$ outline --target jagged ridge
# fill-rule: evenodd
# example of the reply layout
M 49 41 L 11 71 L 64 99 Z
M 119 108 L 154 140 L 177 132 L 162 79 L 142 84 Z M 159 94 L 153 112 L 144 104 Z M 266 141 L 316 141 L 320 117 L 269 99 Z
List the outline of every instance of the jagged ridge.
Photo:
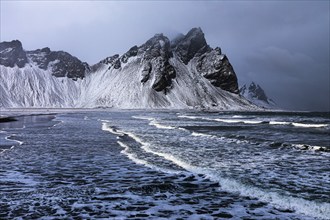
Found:
M 258 106 L 265 108 L 275 108 L 276 106 L 276 104 L 272 99 L 268 98 L 265 92 L 261 87 L 261 86 L 255 83 L 256 82 L 251 82 L 250 85 L 244 84 L 240 89 L 240 94 L 248 100 Z
M 212 49 L 206 42 L 204 34 L 200 28 L 194 28 L 186 34 L 172 41 L 162 34 L 157 34 L 142 45 L 133 47 L 121 56 L 117 54 L 109 57 L 92 66 L 85 63 L 63 51 L 54 52 L 47 48 L 30 51 L 24 51 L 19 41 L 6 42 L 0 43 L 1 93 L 1 107 L 30 106 L 46 107 L 50 106 L 81 107 L 94 107 L 99 106 L 123 108 L 191 108 L 243 109 L 245 108 L 254 108 L 238 95 L 237 77 L 227 57 L 222 53 L 220 48 Z M 26 98 L 27 94 L 32 94 L 33 102 Z M 59 89 L 73 94 L 59 93 Z M 23 92 L 17 91 L 12 87 L 19 87 Z M 25 81 L 20 81 L 20 76 L 26 77 Z M 33 81 L 38 81 L 38 85 L 34 85 Z M 52 102 L 53 97 L 57 97 L 56 101 Z

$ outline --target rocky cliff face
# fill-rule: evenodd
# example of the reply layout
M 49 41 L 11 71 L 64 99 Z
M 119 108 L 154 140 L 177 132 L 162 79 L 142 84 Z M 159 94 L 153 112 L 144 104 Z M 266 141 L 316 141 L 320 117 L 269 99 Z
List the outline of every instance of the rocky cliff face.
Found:
M 14 67 L 15 65 L 21 68 L 25 66 L 25 65 L 28 61 L 27 58 L 26 53 L 23 49 L 21 42 L 17 40 L 13 40 L 15 41 L 7 42 L 1 42 L 0 45 L 0 65 L 2 65 L 6 67 Z
M 24 51 L 19 41 L 7 42 L 0 43 L 1 63 L 0 87 L 2 107 L 18 106 L 26 106 L 95 107 L 138 108 L 187 108 L 210 109 L 237 109 L 256 108 L 238 95 L 238 87 L 236 74 L 227 57 L 221 51 L 219 47 L 213 49 L 206 42 L 204 34 L 200 28 L 193 28 L 185 35 L 181 35 L 171 41 L 162 34 L 157 34 L 140 46 L 134 46 L 121 56 L 117 54 L 110 56 L 91 66 L 63 51 L 52 51 L 48 48 L 31 51 Z M 32 94 L 33 99 L 25 98 L 26 94 Z M 27 78 L 21 81 L 20 76 Z M 13 90 L 14 86 L 21 90 Z
M 66 77 L 71 78 L 75 80 L 79 78 L 84 78 L 86 73 L 90 71 L 90 68 L 88 64 L 79 60 L 79 59 L 73 56 L 66 52 L 60 51 L 51 51 L 47 46 L 46 48 L 34 50 L 35 51 L 27 51 L 26 53 L 28 58 L 40 68 L 44 70 L 51 69 L 52 73 L 55 77 Z
M 75 80 L 79 78 L 84 78 L 85 74 L 91 70 L 88 64 L 82 61 L 66 52 L 60 51 L 51 51 L 48 47 L 31 51 L 24 51 L 21 42 L 16 40 L 9 42 L 0 42 L 0 65 L 7 67 L 16 67 L 23 68 L 26 64 L 30 63 L 35 65 L 39 68 L 44 70 L 51 69 L 52 74 L 56 77 L 67 77 Z
M 240 89 L 240 94 L 246 98 L 246 99 L 255 104 L 258 106 L 265 108 L 275 108 L 276 106 L 276 104 L 272 99 L 268 98 L 265 92 L 261 87 L 261 86 L 253 82 L 249 85 L 243 85 Z
M 141 83 L 144 83 L 149 80 L 151 75 L 155 75 L 156 79 L 152 87 L 158 92 L 162 91 L 167 92 L 171 89 L 172 81 L 176 76 L 176 69 L 170 64 L 169 60 L 174 57 L 179 59 L 186 65 L 191 64 L 197 71 L 201 75 L 210 81 L 212 85 L 235 94 L 239 94 L 237 79 L 235 72 L 226 55 L 222 54 L 220 47 L 213 49 L 207 44 L 204 34 L 200 28 L 193 28 L 185 35 L 180 35 L 175 39 L 171 41 L 165 36 L 162 34 L 157 34 L 140 47 L 134 46 L 130 50 L 120 57 L 118 54 L 107 58 L 99 63 L 110 64 L 109 68 L 114 67 L 115 69 L 119 69 L 123 63 L 127 63 L 128 59 L 132 57 L 138 57 L 143 66 Z

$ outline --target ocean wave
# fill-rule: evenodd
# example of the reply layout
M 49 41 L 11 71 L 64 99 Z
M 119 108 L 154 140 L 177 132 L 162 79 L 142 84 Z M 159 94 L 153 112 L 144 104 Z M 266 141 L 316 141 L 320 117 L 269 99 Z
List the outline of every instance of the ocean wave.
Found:
M 135 154 L 131 152 L 129 152 L 129 146 L 121 141 L 117 141 L 117 142 L 120 146 L 124 148 L 124 150 L 120 152 L 124 154 L 129 158 L 129 159 L 138 164 L 144 165 L 145 166 L 162 172 L 169 173 L 173 174 L 174 172 L 176 174 L 182 172 L 180 171 L 172 170 L 164 168 L 159 167 L 155 165 L 153 165 L 149 163 L 145 160 L 141 159 Z M 142 150 L 148 153 L 154 154 L 154 153 L 151 149 L 150 151 L 149 143 L 145 142 L 140 138 L 136 135 L 130 132 L 115 129 L 105 123 L 106 124 L 102 124 L 102 130 L 107 131 L 113 134 L 121 136 L 126 135 L 133 139 L 134 141 L 140 145 Z
M 310 124 L 296 123 L 292 123 L 293 126 L 297 127 L 312 128 L 317 128 L 326 127 L 329 125 L 327 124 Z
M 326 148 L 328 147 L 320 146 L 313 145 L 301 144 L 292 144 L 293 147 L 303 150 L 307 150 L 320 151 L 329 151 L 330 149 Z
M 150 125 L 157 127 L 155 128 L 164 129 L 168 129 L 173 130 L 171 129 L 176 129 L 176 127 L 167 125 L 160 124 L 155 118 L 148 117 L 138 116 L 132 116 L 132 118 L 146 120 L 150 121 L 149 124 Z
M 124 148 L 125 149 L 121 151 L 121 153 L 125 154 L 128 158 L 137 164 L 141 164 L 151 168 L 154 168 L 154 166 L 152 166 L 144 160 L 138 158 L 135 154 L 127 152 L 129 151 L 129 146 L 120 141 L 117 141 L 117 142 L 120 146 Z
M 217 118 L 215 118 L 199 117 L 195 116 L 179 115 L 178 117 L 182 118 L 195 119 L 199 119 L 211 121 L 214 121 L 228 123 L 237 123 L 254 124 L 258 124 L 265 123 L 267 122 L 255 120 L 250 120 L 234 119 Z
M 154 118 L 142 116 L 131 116 L 132 118 L 137 119 L 145 120 L 149 120 L 149 121 L 154 119 Z
M 227 119 L 210 119 L 212 120 L 221 122 L 230 123 L 237 123 L 252 124 L 258 124 L 265 123 L 264 121 L 250 120 L 243 120 Z
M 11 138 L 16 136 L 14 135 L 8 135 L 10 136 L 6 136 L 4 139 L 11 142 L 15 142 L 18 143 L 19 146 L 24 144 L 24 142 L 14 139 Z M 1 150 L 0 154 L 6 153 L 4 152 L 9 151 L 13 149 L 13 147 L 14 149 L 16 145 L 12 145 L 11 147 L 6 149 L 2 149 L 2 152 Z
M 195 119 L 202 119 L 203 117 L 190 116 L 184 115 L 180 115 L 176 117 L 182 118 Z
M 9 148 L 7 149 L 1 149 L 0 154 L 0 155 L 6 152 L 7 151 L 8 151 L 12 150 L 15 146 L 14 145 Z
M 151 147 L 151 143 L 142 140 L 140 137 L 133 133 L 129 132 L 111 129 L 106 128 L 109 131 L 116 132 L 113 134 L 126 134 L 136 142 L 141 145 L 141 149 L 148 153 L 150 153 L 163 158 L 168 161 L 194 174 L 203 174 L 207 178 L 213 181 L 219 182 L 221 190 L 233 193 L 238 193 L 241 195 L 259 199 L 261 201 L 266 202 L 276 207 L 285 209 L 294 210 L 295 212 L 316 218 L 327 218 L 330 214 L 330 203 L 319 203 L 278 193 L 279 192 L 270 191 L 242 183 L 238 180 L 221 176 L 217 170 L 195 166 L 175 155 L 162 152 Z M 124 148 L 123 153 L 127 155 L 131 160 L 149 167 L 154 168 L 153 165 L 137 157 L 129 152 L 129 146 L 128 146 L 122 142 L 117 142 Z M 194 132 L 190 134 L 196 136 L 211 137 L 206 134 Z
M 123 136 L 124 134 L 124 133 L 116 129 L 111 127 L 111 126 L 108 125 L 108 122 L 103 122 L 102 125 L 102 129 L 103 131 L 107 131 L 116 135 Z
M 198 136 L 210 138 L 218 138 L 216 136 L 202 133 L 194 132 L 192 132 L 191 135 L 193 136 L 197 136 L 198 138 Z
M 330 150 L 328 147 L 322 146 L 313 145 L 303 144 L 295 144 L 287 143 L 275 142 L 271 142 L 269 145 L 269 146 L 274 147 L 291 147 L 295 148 L 299 150 L 310 150 L 314 151 L 329 152 Z
M 252 120 L 236 119 L 215 118 L 199 117 L 193 116 L 179 115 L 178 117 L 182 118 L 195 119 L 193 120 L 199 119 L 211 121 L 214 121 L 226 123 L 235 123 L 254 124 L 267 124 L 267 123 L 271 125 L 291 125 L 295 127 L 310 128 L 318 128 L 327 127 L 330 125 L 328 124 L 311 124 L 295 122 L 275 121 Z M 235 116 L 234 114 L 233 118 L 239 118 L 238 116 L 234 117 Z
M 269 124 L 272 125 L 289 125 L 292 123 L 288 122 L 274 121 L 269 121 Z
M 11 136 L 7 136 L 6 135 L 5 140 L 12 141 L 18 143 L 18 145 L 22 145 L 24 142 L 14 139 L 11 138 L 16 136 L 14 135 L 9 135 Z
M 243 184 L 235 179 L 225 178 L 211 172 L 206 171 L 205 174 L 207 176 L 212 180 L 220 183 L 222 189 L 229 192 L 237 192 L 241 195 L 250 197 L 257 198 L 261 201 L 269 203 L 277 207 L 296 211 L 298 213 L 302 214 L 316 218 L 327 219 L 330 214 L 330 203 L 321 203 L 305 200 L 305 199 L 282 195 L 276 192 L 269 191 L 265 190 L 255 187 Z
M 163 129 L 168 129 L 173 130 L 171 129 L 176 129 L 176 127 L 167 125 L 163 125 L 156 121 L 157 120 L 153 120 L 148 124 L 155 126 L 156 128 Z
M 167 153 L 159 152 L 149 149 L 148 151 L 165 159 L 170 161 L 186 170 L 195 174 L 203 174 L 212 181 L 216 181 L 220 183 L 220 188 L 228 192 L 238 193 L 243 196 L 247 196 L 257 198 L 261 201 L 269 203 L 277 207 L 293 210 L 299 213 L 313 217 L 318 218 L 327 218 L 330 214 L 330 203 L 318 203 L 310 201 L 300 198 L 296 198 L 289 196 L 284 196 L 277 193 L 260 189 L 259 188 L 243 184 L 236 180 L 235 179 L 225 178 L 217 174 L 216 171 L 208 169 L 195 166 L 188 163 L 179 158 Z

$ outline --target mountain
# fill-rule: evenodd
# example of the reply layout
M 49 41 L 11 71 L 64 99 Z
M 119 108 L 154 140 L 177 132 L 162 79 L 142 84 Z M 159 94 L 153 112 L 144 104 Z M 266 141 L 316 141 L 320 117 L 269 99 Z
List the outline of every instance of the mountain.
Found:
M 66 52 L 60 51 L 52 51 L 48 48 L 25 52 L 20 41 L 4 42 L 0 43 L 0 104 L 0 108 L 21 107 L 107 107 L 131 109 L 140 108 L 173 108 L 180 109 L 185 108 L 230 110 L 244 110 L 258 108 L 240 96 L 235 72 L 226 55 L 222 53 L 219 47 L 213 49 L 206 42 L 204 34 L 200 28 L 193 28 L 185 35 L 181 35 L 171 41 L 162 34 L 157 34 L 140 46 L 134 46 L 121 56 L 117 54 L 106 58 L 91 66 Z
M 241 87 L 239 91 L 240 91 L 240 94 L 248 100 L 258 106 L 264 108 L 275 108 L 276 106 L 276 104 L 272 99 L 268 98 L 265 92 L 261 87 L 261 86 L 253 82 L 249 85 L 247 86 L 246 84 Z

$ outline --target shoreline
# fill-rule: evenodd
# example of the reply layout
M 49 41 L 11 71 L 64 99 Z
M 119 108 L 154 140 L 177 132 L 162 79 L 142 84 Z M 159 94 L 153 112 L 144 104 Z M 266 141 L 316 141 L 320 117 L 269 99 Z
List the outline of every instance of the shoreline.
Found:
M 183 108 L 174 109 L 168 108 L 112 108 L 108 107 L 94 108 L 69 108 L 53 107 L 55 108 L 39 107 L 33 108 L 27 107 L 28 108 L 21 107 L 23 108 L 0 108 L 0 117 L 5 113 L 27 112 L 48 112 L 53 113 L 72 112 L 76 112 L 107 111 L 112 111 L 110 112 L 117 111 L 176 111 L 199 112 L 208 112 L 212 113 L 219 112 L 219 113 L 224 112 L 249 112 L 253 113 L 258 112 L 270 112 L 291 113 L 295 112 L 298 113 L 330 113 L 329 111 L 308 111 L 298 110 L 276 109 L 259 109 L 255 110 L 229 109 L 225 110 L 225 109 L 205 109 Z

